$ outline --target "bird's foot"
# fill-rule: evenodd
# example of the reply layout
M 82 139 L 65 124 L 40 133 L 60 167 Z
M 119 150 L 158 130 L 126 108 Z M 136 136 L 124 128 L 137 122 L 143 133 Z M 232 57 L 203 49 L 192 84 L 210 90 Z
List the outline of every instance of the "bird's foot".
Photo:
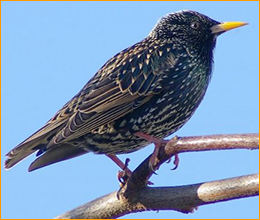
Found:
M 178 168 L 180 159 L 179 160 L 179 156 L 177 153 L 174 155 L 174 159 L 173 163 L 175 166 L 170 170 L 174 170 Z M 169 160 L 165 163 L 170 163 L 171 162 L 171 158 L 169 158 Z
M 128 165 L 130 161 L 130 160 L 131 159 L 127 158 L 124 164 L 116 155 L 110 154 L 106 154 L 107 158 L 108 157 L 119 166 L 122 170 L 123 171 L 119 171 L 117 175 L 118 179 L 121 184 L 121 185 L 126 183 L 126 182 L 129 178 L 131 176 L 132 172 L 128 167 Z
M 168 141 L 163 139 L 157 138 L 147 134 L 140 132 L 138 132 L 134 134 L 148 141 L 155 144 L 155 147 L 153 152 L 150 158 L 149 165 L 149 167 L 153 172 L 155 175 L 156 166 L 158 165 L 159 159 L 158 161 L 158 156 L 160 148 L 165 146 L 166 145 Z
M 128 163 L 129 165 L 130 160 L 131 159 L 127 158 L 124 164 L 116 155 L 110 154 L 106 154 L 107 158 L 108 157 L 119 166 L 122 170 L 118 172 L 117 176 L 118 180 L 120 183 L 120 191 L 119 189 L 118 194 L 127 182 L 127 181 L 130 177 L 132 175 L 132 171 L 128 168 Z M 147 183 L 148 185 L 152 185 L 154 184 L 150 181 L 148 181 Z
M 178 168 L 180 159 L 179 158 L 178 154 L 177 153 L 174 155 L 174 159 L 173 164 L 175 165 L 174 168 L 170 169 L 172 170 L 176 170 Z
M 125 185 L 127 181 L 130 177 L 132 173 L 132 172 L 129 168 L 128 170 L 128 165 L 130 161 L 130 160 L 128 157 L 125 161 L 125 164 L 122 170 L 118 172 L 117 176 L 118 180 L 120 183 L 120 188 L 121 188 Z

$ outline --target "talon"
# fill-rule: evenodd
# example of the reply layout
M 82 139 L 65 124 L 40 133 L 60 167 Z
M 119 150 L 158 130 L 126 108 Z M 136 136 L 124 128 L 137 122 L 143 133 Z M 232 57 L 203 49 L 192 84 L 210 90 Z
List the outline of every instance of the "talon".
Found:
M 150 181 L 149 182 L 148 180 L 147 185 L 154 185 L 154 183 Z
M 178 154 L 175 154 L 174 156 L 175 158 L 173 164 L 176 166 L 170 170 L 176 170 L 177 169 L 179 165 L 179 160 L 180 162 Z
M 120 187 L 123 187 L 124 186 L 126 182 L 129 177 L 126 173 L 125 171 L 118 171 L 117 177 L 119 182 L 120 182 Z
M 128 158 L 126 158 L 124 168 L 123 169 L 124 171 L 128 169 L 128 165 L 130 161 L 130 159 Z
M 150 160 L 149 162 L 149 168 L 152 172 L 153 174 L 157 175 L 159 175 L 155 172 L 154 167 L 151 162 Z
M 123 187 L 124 186 L 131 175 L 132 173 L 133 172 L 128 169 L 128 165 L 130 161 L 130 159 L 128 158 L 126 158 L 124 166 L 121 172 L 120 170 L 118 173 L 118 178 L 119 182 L 123 185 L 120 187 Z
M 120 187 L 123 187 L 130 176 L 131 176 L 132 172 L 128 167 L 128 165 L 130 161 L 130 160 L 128 157 L 125 161 L 125 163 L 122 162 L 117 156 L 110 154 L 106 154 L 107 158 L 108 157 L 116 163 L 122 170 L 123 171 L 119 171 L 117 175 L 118 180 L 120 183 Z
M 158 169 L 156 166 L 158 165 L 159 159 L 158 161 L 158 156 L 160 148 L 165 146 L 167 142 L 169 141 L 158 138 L 152 136 L 141 132 L 138 132 L 134 134 L 148 141 L 155 144 L 155 147 L 153 152 L 150 158 L 149 167 L 152 172 L 157 175 L 156 171 L 155 173 L 155 168 Z

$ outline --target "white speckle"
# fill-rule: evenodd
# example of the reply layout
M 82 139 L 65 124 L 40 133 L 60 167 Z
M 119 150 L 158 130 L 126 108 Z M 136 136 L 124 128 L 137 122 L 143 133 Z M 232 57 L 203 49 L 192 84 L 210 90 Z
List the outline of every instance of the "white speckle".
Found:
M 131 71 L 132 69 L 132 73 L 135 71 L 136 67 L 132 67 Z
M 137 121 L 139 123 L 143 122 L 142 121 L 142 118 L 140 116 Z
M 132 127 L 133 130 L 139 130 L 139 129 L 138 125 L 137 127 L 135 123 Z
M 122 136 L 119 132 L 118 135 L 117 134 L 116 139 L 122 138 Z
M 162 99 L 158 99 L 156 103 L 158 104 L 166 100 L 164 99 L 166 98 L 160 98 Z
M 179 68 L 176 68 L 175 71 L 179 71 Z
M 120 123 L 119 127 L 121 127 L 125 126 L 126 122 L 126 120 L 124 120 Z
M 178 66 L 182 66 L 184 64 L 182 62 L 178 64 Z
M 148 111 L 151 113 L 156 110 L 156 108 L 152 108 Z

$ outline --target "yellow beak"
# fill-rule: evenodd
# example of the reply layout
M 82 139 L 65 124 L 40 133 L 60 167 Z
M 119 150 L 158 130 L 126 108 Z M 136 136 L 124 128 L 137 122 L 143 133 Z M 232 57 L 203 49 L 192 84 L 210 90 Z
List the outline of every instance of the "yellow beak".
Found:
M 212 33 L 215 34 L 222 33 L 230 30 L 233 29 L 249 24 L 245 22 L 226 22 L 216 25 L 212 26 L 211 29 Z

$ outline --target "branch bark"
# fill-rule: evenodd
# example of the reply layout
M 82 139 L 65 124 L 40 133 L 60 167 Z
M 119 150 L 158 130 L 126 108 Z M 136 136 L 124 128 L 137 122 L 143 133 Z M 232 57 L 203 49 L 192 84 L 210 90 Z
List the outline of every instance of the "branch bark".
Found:
M 152 210 L 173 210 L 185 213 L 193 212 L 199 206 L 223 201 L 259 195 L 259 175 L 255 174 L 227 179 L 190 185 L 185 186 L 167 187 L 147 187 L 148 180 L 153 173 L 149 167 L 149 156 L 138 166 L 120 192 L 114 192 L 99 198 L 74 209 L 59 216 L 55 219 L 78 219 L 101 218 L 117 218 L 126 214 L 137 212 Z M 259 138 L 258 134 L 236 134 L 234 135 L 217 135 L 194 137 L 176 137 L 168 141 L 166 145 L 160 149 L 158 157 L 158 163 L 154 169 L 158 169 L 160 165 L 175 155 L 179 153 L 198 151 L 233 149 L 259 149 Z

